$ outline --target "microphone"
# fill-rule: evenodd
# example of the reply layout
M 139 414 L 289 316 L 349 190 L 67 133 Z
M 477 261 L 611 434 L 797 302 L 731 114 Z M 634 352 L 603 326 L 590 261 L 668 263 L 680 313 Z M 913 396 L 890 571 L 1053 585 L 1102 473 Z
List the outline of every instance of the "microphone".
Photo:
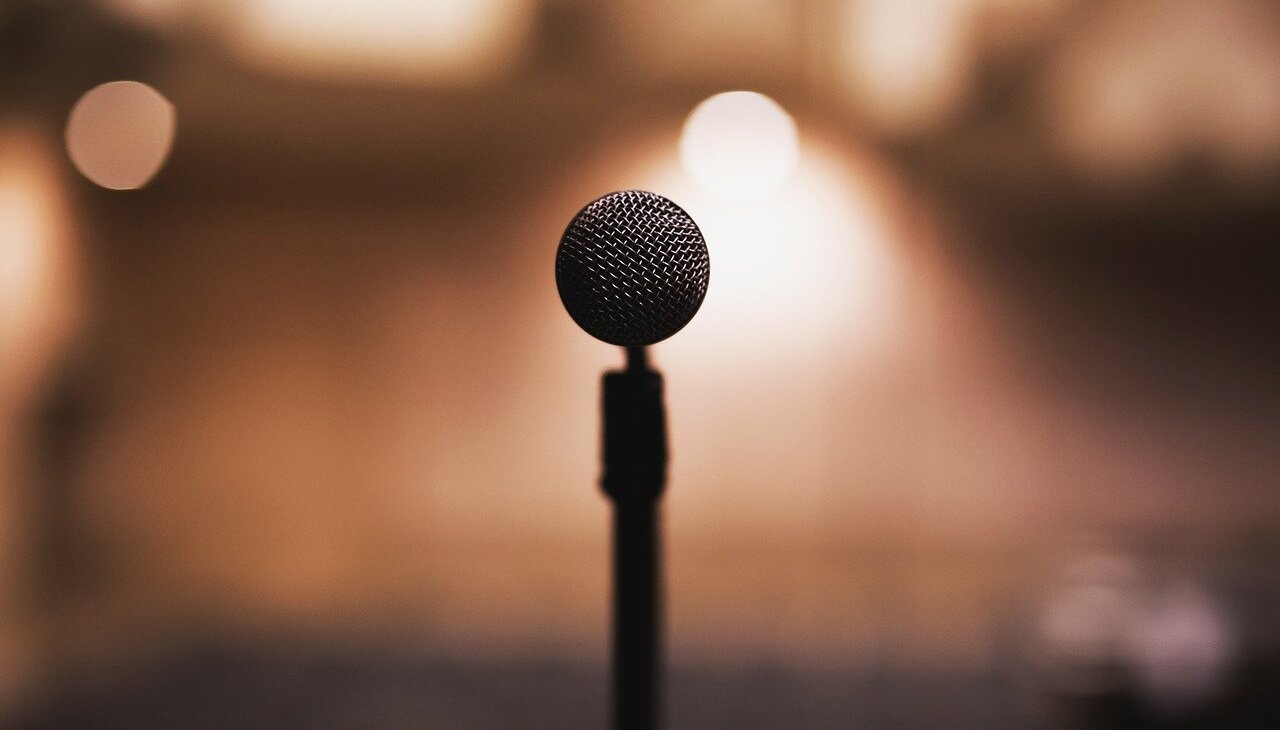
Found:
M 556 280 L 561 300 L 575 322 L 589 334 L 607 343 L 628 347 L 652 345 L 671 336 L 684 327 L 698 311 L 705 296 L 709 279 L 709 257 L 703 236 L 691 217 L 675 203 L 660 195 L 646 191 L 628 190 L 610 193 L 588 204 L 576 215 L 563 234 L 556 256 Z
M 613 556 L 613 636 L 612 717 L 616 730 L 651 730 L 659 725 L 661 657 L 660 546 L 657 507 L 666 482 L 667 446 L 661 375 L 648 366 L 645 347 L 674 335 L 696 315 L 708 288 L 710 264 L 705 240 L 691 217 L 675 203 L 653 192 L 626 190 L 608 194 L 584 206 L 563 233 L 556 255 L 556 281 L 562 303 L 577 324 L 597 339 L 627 348 L 627 369 L 605 373 L 603 380 L 603 460 L 602 489 L 614 505 Z

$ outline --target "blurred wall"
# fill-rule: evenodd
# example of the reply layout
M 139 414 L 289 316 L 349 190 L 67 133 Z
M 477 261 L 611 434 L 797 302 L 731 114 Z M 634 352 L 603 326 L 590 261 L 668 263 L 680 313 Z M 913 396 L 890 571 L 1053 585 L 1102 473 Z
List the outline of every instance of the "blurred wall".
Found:
M 707 231 L 714 271 L 706 308 L 684 333 L 654 349 L 667 378 L 673 457 L 667 512 L 671 660 L 682 669 L 764 667 L 774 700 L 803 684 L 814 707 L 852 702 L 887 726 L 928 726 L 956 713 L 1004 726 L 1032 721 L 1031 699 L 1078 686 L 1043 666 L 1094 669 L 1121 654 L 1101 632 L 1119 604 L 1085 601 L 1079 629 L 1050 622 L 1055 598 L 1081 587 L 1149 608 L 1187 583 L 1219 630 L 1207 642 L 1236 668 L 1273 655 L 1277 402 L 1270 249 L 1277 228 L 1275 151 L 1259 141 L 1242 168 L 1221 142 L 1248 125 L 1261 139 L 1280 102 L 1249 82 L 1236 53 L 1270 60 L 1278 45 L 1253 30 L 1276 14 L 1249 3 L 1121 3 L 950 3 L 946 13 L 872 3 L 680 4 L 513 3 L 505 22 L 519 49 L 458 66 L 485 73 L 454 80 L 437 60 L 408 78 L 357 65 L 350 73 L 255 53 L 235 35 L 245 18 L 192 1 L 156 20 L 128 3 L 78 7 L 76 27 L 132 23 L 164 46 L 137 74 L 172 101 L 178 123 L 172 154 L 150 186 L 126 192 L 96 188 L 60 158 L 39 164 L 73 208 L 82 278 L 52 273 L 89 303 L 56 357 L 11 334 L 5 347 L 48 374 L 5 380 L 5 488 L 8 673 L 21 678 L 118 666 L 223 637 L 414 648 L 422 653 L 501 663 L 548 657 L 602 667 L 607 633 L 607 505 L 596 489 L 598 374 L 621 357 L 574 328 L 553 294 L 551 258 L 563 226 L 584 202 L 612 188 L 647 187 L 679 199 Z M 696 186 L 677 161 L 681 122 L 708 93 L 743 86 L 769 92 L 791 111 L 800 131 L 801 162 L 784 187 L 760 201 L 724 202 Z M 1255 105 L 1253 116 L 1199 106 L 1200 68 Z M 1129 80 L 1090 115 L 1071 111 L 1107 88 L 1090 63 Z M 36 99 L 50 128 L 76 93 L 68 89 Z M 949 677 L 979 677 L 986 695 L 947 690 Z M 696 718 L 689 684 L 677 683 L 675 712 Z M 907 32 L 922 17 L 933 42 L 916 49 Z M 1184 47 L 1207 65 L 1162 67 Z M 42 154 L 55 155 L 58 129 L 44 129 Z M 1106 146 L 1127 133 L 1144 152 Z M 878 106 L 886 77 L 902 92 Z

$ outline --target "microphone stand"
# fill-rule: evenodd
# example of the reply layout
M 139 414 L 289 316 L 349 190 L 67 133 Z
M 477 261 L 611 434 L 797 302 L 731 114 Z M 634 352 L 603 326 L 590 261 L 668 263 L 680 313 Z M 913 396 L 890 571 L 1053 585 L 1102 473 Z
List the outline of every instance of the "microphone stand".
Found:
M 614 730 L 652 730 L 658 726 L 661 661 L 661 602 L 658 504 L 666 483 L 667 449 L 661 374 L 649 368 L 644 347 L 627 347 L 627 369 L 607 372 L 603 379 L 603 490 L 613 504 L 613 605 L 612 708 Z

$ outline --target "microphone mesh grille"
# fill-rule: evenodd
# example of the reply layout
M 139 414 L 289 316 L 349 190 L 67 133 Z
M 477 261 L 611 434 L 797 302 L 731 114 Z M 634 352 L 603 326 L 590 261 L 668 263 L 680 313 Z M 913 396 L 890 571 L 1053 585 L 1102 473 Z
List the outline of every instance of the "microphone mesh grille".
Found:
M 709 280 L 709 255 L 701 231 L 685 211 L 665 197 L 645 191 L 627 190 L 608 194 L 583 207 L 564 232 L 556 255 L 556 279 L 560 297 L 569 314 L 585 331 L 604 342 L 622 346 L 641 346 L 656 343 L 676 333 L 694 317 L 705 296 Z

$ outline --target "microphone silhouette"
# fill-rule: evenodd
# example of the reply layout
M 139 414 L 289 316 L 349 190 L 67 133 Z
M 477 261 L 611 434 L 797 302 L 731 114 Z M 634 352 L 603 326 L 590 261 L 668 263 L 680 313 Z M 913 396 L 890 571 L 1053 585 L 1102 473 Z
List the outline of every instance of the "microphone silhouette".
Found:
M 628 190 L 608 194 L 584 206 L 565 230 L 556 254 L 556 280 L 561 299 L 573 320 L 596 339 L 627 348 L 626 370 L 606 372 L 603 379 L 603 490 L 614 505 L 613 558 L 613 637 L 612 716 L 616 730 L 649 730 L 659 725 L 661 656 L 661 602 L 658 503 L 665 487 L 668 455 L 661 375 L 648 366 L 645 347 L 674 335 L 694 317 L 705 296 L 709 280 L 709 258 L 704 238 L 691 217 L 672 201 L 651 192 Z

